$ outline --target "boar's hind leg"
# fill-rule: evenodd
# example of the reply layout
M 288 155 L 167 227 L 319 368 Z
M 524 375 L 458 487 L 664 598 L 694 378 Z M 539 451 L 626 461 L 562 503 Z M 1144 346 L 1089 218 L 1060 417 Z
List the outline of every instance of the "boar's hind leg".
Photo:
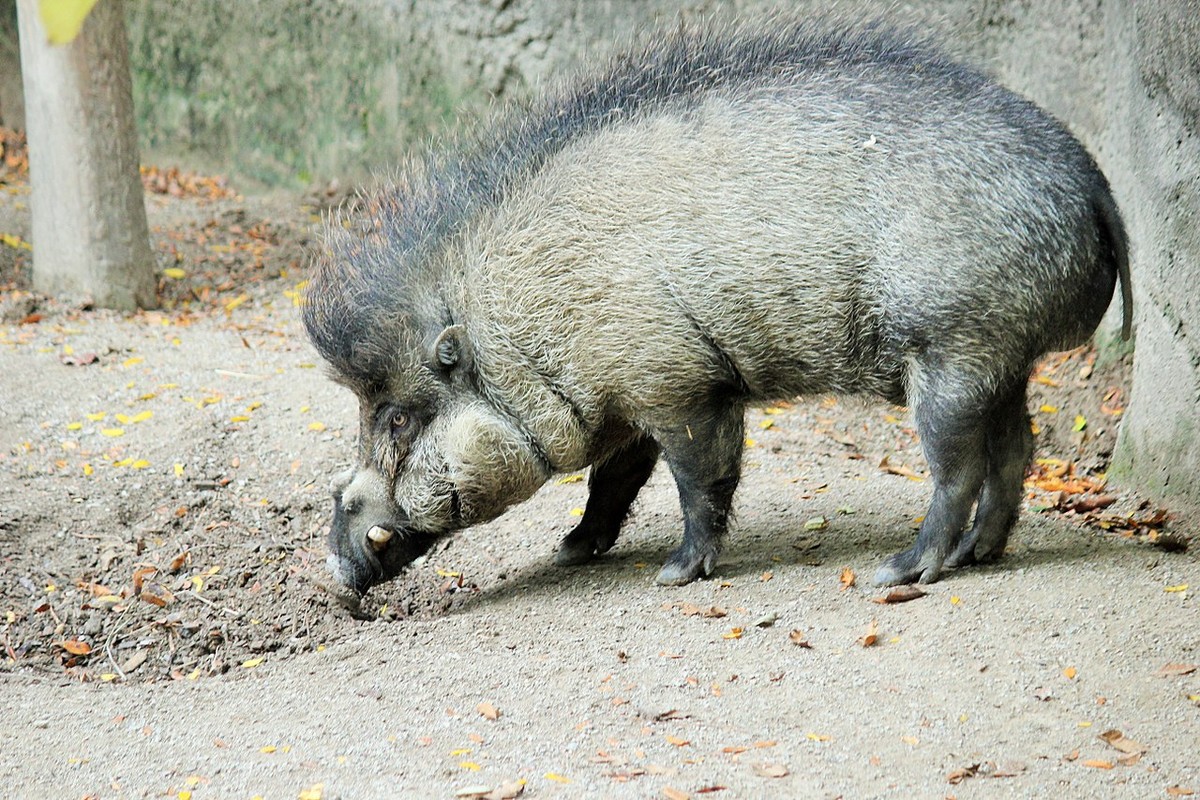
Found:
M 927 386 L 916 404 L 916 421 L 934 483 L 933 498 L 920 528 L 916 542 L 911 548 L 891 556 L 875 574 L 875 583 L 879 585 L 896 585 L 915 581 L 932 582 L 937 580 L 947 557 L 962 533 L 986 473 L 984 421 L 979 411 L 971 406 L 975 402 L 969 389 L 944 384 Z
M 1023 491 L 1024 474 L 1032 452 L 1033 440 L 1026 407 L 1025 386 L 1023 382 L 1012 395 L 996 406 L 987 422 L 986 443 L 988 466 L 973 525 L 946 561 L 946 566 L 955 567 L 994 560 L 1001 556 L 1016 518 Z
M 589 495 L 584 514 L 580 522 L 562 541 L 556 555 L 556 563 L 560 565 L 578 565 L 586 562 L 610 549 L 616 541 L 621 526 L 637 494 L 648 479 L 657 461 L 659 450 L 658 444 L 648 437 L 639 437 L 603 461 L 593 466 L 589 478 Z
M 661 439 L 664 455 L 672 471 L 679 493 L 684 520 L 684 539 L 682 544 L 670 554 L 656 578 L 657 583 L 664 585 L 681 585 L 713 571 L 728 523 L 733 495 L 739 482 L 741 456 L 744 443 L 744 410 L 739 406 L 712 412 L 712 416 L 694 418 L 681 430 Z

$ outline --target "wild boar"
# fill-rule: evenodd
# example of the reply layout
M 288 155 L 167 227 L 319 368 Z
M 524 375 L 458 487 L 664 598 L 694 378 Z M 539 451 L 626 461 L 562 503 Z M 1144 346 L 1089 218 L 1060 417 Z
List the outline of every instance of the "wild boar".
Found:
M 683 515 L 683 540 L 656 576 L 660 584 L 681 584 L 713 572 L 740 477 L 746 405 L 819 393 L 872 395 L 910 406 L 932 476 L 933 496 L 914 545 L 890 557 L 874 577 L 880 585 L 937 580 L 942 570 L 1000 557 L 1016 518 L 1032 441 L 1026 407 L 1026 381 L 1038 356 L 1087 341 L 1121 282 L 1127 335 L 1130 317 L 1126 235 L 1106 179 L 1080 143 L 1051 115 L 916 37 L 875 27 L 829 27 L 776 21 L 769 31 L 748 25 L 678 30 L 531 104 L 507 111 L 395 174 L 327 228 L 302 314 L 311 342 L 360 401 L 358 463 L 335 487 L 330 566 L 340 582 L 357 593 L 392 577 L 447 533 L 495 518 L 557 474 L 590 467 L 586 513 L 557 549 L 559 564 L 583 563 L 612 548 L 635 497 L 661 458 L 675 477 Z

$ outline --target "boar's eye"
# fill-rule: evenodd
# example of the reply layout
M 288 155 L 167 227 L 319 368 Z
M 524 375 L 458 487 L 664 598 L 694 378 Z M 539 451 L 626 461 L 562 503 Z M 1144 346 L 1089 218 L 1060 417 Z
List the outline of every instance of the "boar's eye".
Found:
M 409 413 L 401 410 L 393 411 L 390 421 L 390 428 L 393 435 L 397 435 L 405 432 L 411 425 L 411 417 Z

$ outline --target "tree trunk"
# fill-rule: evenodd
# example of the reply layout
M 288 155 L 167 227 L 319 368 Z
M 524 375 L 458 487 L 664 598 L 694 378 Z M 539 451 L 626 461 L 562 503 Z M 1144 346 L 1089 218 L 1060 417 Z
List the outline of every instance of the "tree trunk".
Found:
M 50 294 L 88 295 L 94 304 L 123 310 L 155 305 L 155 270 L 140 179 L 123 0 L 101 0 L 90 13 L 78 38 L 66 45 L 50 45 L 38 13 L 38 0 L 18 0 L 20 45 L 26 105 L 26 130 L 30 153 L 34 288 Z
M 1129 227 L 1137 270 L 1135 275 L 1137 336 L 1132 393 L 1110 472 L 1121 482 L 1159 496 L 1169 495 L 1200 507 L 1200 295 L 1197 279 L 1200 262 L 1200 115 L 1200 27 L 1194 4 L 1178 4 L 1171 0 L 1108 4 L 1111 61 L 1110 88 L 1110 143 L 1118 157 L 1110 174 Z

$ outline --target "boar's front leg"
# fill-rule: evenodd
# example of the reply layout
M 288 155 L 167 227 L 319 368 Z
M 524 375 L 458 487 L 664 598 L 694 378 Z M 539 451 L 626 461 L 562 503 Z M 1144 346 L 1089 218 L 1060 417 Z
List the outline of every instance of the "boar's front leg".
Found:
M 648 437 L 639 436 L 601 462 L 593 465 L 589 478 L 589 494 L 583 517 L 579 523 L 562 541 L 556 555 L 556 563 L 560 565 L 578 565 L 586 562 L 610 549 L 617 539 L 619 531 L 638 492 L 647 481 L 655 466 L 659 452 L 658 444 Z
M 677 485 L 684 519 L 684 539 L 682 544 L 670 554 L 655 580 L 661 585 L 682 585 L 713 571 L 729 521 L 732 499 L 740 478 L 741 457 L 744 444 L 744 411 L 739 405 L 729 408 L 711 410 L 709 414 L 691 416 L 681 429 L 675 428 L 660 437 L 660 443 Z

